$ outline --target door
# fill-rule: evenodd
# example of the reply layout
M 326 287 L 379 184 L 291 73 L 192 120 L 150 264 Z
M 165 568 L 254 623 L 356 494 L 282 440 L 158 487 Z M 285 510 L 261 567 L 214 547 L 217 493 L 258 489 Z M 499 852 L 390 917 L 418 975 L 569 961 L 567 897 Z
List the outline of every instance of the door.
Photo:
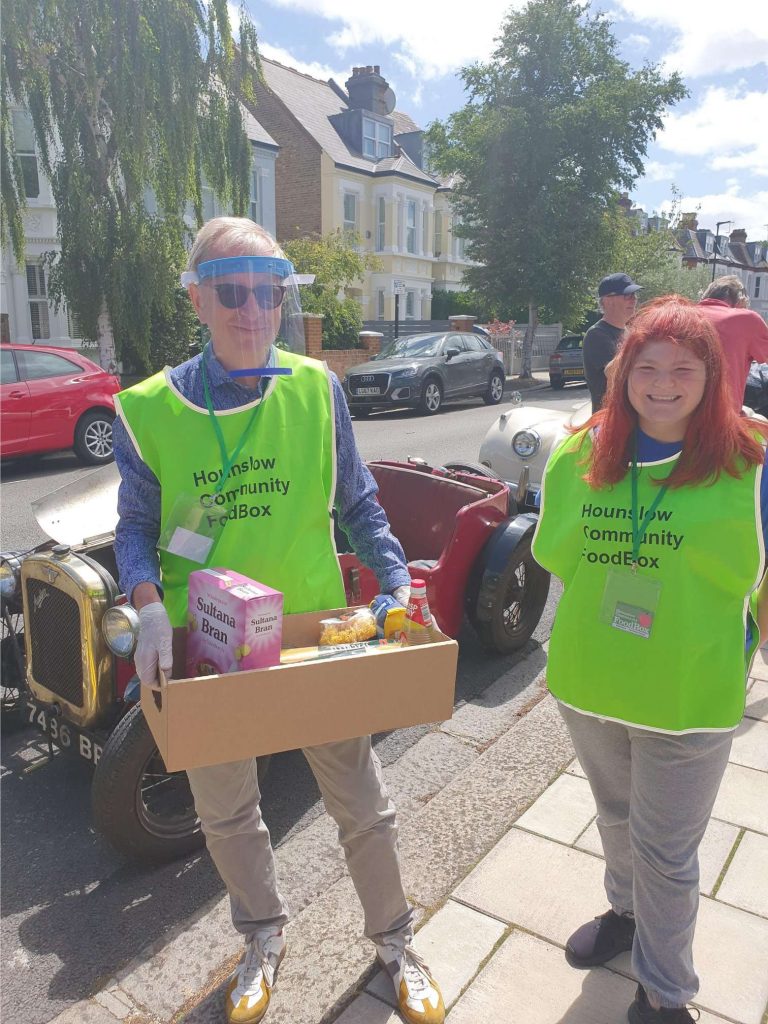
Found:
M 31 404 L 28 386 L 19 377 L 13 351 L 4 347 L 0 349 L 0 451 L 3 456 L 23 453 L 28 439 L 31 416 Z
M 467 349 L 470 354 L 470 363 L 469 372 L 471 384 L 471 389 L 473 394 L 485 393 L 496 361 L 496 355 L 490 348 L 479 336 L 472 334 L 463 334 L 462 338 Z
M 447 393 L 453 396 L 465 395 L 471 390 L 472 370 L 472 361 L 471 354 L 465 345 L 461 334 L 448 334 L 443 343 L 443 352 L 447 353 L 447 349 L 457 349 L 459 353 L 445 362 L 445 369 L 447 385 Z
M 32 415 L 29 427 L 29 450 L 43 451 L 71 447 L 73 441 L 75 424 L 82 410 L 82 388 L 79 377 L 87 375 L 87 371 L 64 356 L 55 353 L 24 350 L 17 353 L 20 376 L 28 385 L 32 411 Z

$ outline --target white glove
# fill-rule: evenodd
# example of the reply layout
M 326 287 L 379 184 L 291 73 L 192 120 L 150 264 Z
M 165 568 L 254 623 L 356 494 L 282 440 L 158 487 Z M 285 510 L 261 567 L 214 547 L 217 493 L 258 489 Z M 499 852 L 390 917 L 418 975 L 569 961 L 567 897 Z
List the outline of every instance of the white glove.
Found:
M 139 639 L 134 657 L 135 667 L 141 681 L 150 684 L 158 683 L 158 666 L 169 679 L 173 666 L 172 638 L 173 630 L 167 613 L 162 603 L 153 602 L 143 606 L 138 612 L 140 625 Z
M 410 585 L 401 585 L 392 592 L 392 596 L 404 607 L 407 608 L 410 596 Z

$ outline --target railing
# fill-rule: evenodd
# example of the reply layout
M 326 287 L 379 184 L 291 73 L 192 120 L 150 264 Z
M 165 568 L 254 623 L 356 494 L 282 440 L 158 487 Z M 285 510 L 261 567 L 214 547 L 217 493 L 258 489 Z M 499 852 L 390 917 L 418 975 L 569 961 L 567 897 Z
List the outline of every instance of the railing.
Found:
M 495 334 L 489 339 L 495 348 L 502 353 L 505 369 L 508 376 L 516 376 L 520 374 L 522 367 L 523 343 L 526 330 L 526 324 L 515 325 L 511 334 Z M 531 356 L 531 371 L 546 371 L 549 367 L 549 357 L 554 351 L 562 336 L 562 323 L 552 325 L 541 325 L 536 329 Z

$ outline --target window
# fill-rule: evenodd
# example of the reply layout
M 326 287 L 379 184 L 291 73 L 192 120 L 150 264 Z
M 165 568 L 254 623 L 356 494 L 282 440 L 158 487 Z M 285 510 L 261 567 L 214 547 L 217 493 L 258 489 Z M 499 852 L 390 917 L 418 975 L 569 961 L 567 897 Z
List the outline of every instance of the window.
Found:
M 405 317 L 409 319 L 415 319 L 415 292 L 411 290 L 406 291 L 405 313 Z
M 68 333 L 70 338 L 75 339 L 82 339 L 83 335 L 77 318 L 68 306 L 67 308 Z
M 362 149 L 363 155 L 372 159 L 378 159 L 390 157 L 392 147 L 392 129 L 390 125 L 365 117 L 363 117 L 363 145 Z
M 436 211 L 435 216 L 434 247 L 434 257 L 440 257 L 442 250 L 442 214 Z
M 760 292 L 760 284 L 761 280 L 760 275 L 756 274 L 755 277 L 755 283 L 753 297 L 758 299 Z
M 416 252 L 416 200 L 408 200 L 406 208 L 406 251 L 411 254 Z
M 44 269 L 41 264 L 27 263 L 26 267 L 27 287 L 33 340 L 46 339 L 50 337 L 49 314 Z
M 422 221 L 422 251 L 426 253 L 428 246 L 429 215 L 429 213 L 425 205 L 423 212 Z
M 250 194 L 250 219 L 261 225 L 263 217 L 262 202 L 262 193 L 261 170 L 258 168 L 253 168 L 251 173 Z
M 343 223 L 344 231 L 353 233 L 357 232 L 357 198 L 355 194 L 346 192 L 343 198 Z
M 382 320 L 385 318 L 385 293 L 383 289 L 379 289 L 377 293 L 377 319 Z
M 15 153 L 20 165 L 26 198 L 37 198 L 40 192 L 37 159 L 34 138 L 34 132 L 31 118 L 25 111 L 13 110 L 12 117 Z
M 376 249 L 379 251 L 383 251 L 385 247 L 386 215 L 386 203 L 384 198 L 380 197 L 377 202 L 377 218 Z
M 16 383 L 18 379 L 14 357 L 12 352 L 7 350 L 0 351 L 0 384 L 5 384 Z
M 81 367 L 64 357 L 52 353 L 23 351 L 19 353 L 21 377 L 25 380 L 43 379 L 58 376 L 71 376 L 81 371 Z
M 456 233 L 461 230 L 462 226 L 459 222 L 454 222 L 454 240 L 455 258 L 458 260 L 465 260 L 465 253 L 466 239 Z
M 488 351 L 485 345 L 479 337 L 474 335 L 465 334 L 461 335 L 464 345 L 464 350 L 472 352 L 480 352 L 484 353 Z

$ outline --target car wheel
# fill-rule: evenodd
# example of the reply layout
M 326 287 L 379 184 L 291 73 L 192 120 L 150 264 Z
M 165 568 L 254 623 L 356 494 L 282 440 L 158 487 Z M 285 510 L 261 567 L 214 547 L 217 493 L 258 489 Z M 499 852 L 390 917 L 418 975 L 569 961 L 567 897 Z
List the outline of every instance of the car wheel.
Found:
M 0 640 L 0 729 L 3 733 L 14 731 L 24 724 L 22 711 L 26 690 L 25 679 L 24 626 L 22 614 L 14 614 L 4 609 L 2 620 L 2 636 Z
M 503 395 L 505 383 L 505 379 L 500 371 L 494 371 L 491 377 L 487 391 L 482 397 L 486 405 L 495 405 L 501 402 Z
M 82 462 L 92 465 L 99 465 L 108 463 L 113 460 L 113 446 L 112 427 L 114 415 L 106 410 L 92 410 L 82 416 L 76 427 L 74 442 L 74 450 L 77 456 Z
M 433 415 L 437 413 L 442 407 L 443 395 L 442 385 L 438 379 L 434 377 L 426 378 L 423 386 L 420 404 L 420 409 L 424 414 Z
M 470 619 L 481 642 L 488 648 L 500 654 L 509 654 L 522 648 L 530 638 L 539 622 L 549 593 L 550 574 L 535 561 L 531 552 L 531 538 L 526 538 L 514 549 L 504 570 L 499 577 L 489 618 L 480 619 L 478 615 L 470 613 Z
M 559 390 L 563 389 L 565 385 L 565 381 L 563 375 L 554 375 L 550 374 L 550 383 L 551 387 L 555 390 Z

